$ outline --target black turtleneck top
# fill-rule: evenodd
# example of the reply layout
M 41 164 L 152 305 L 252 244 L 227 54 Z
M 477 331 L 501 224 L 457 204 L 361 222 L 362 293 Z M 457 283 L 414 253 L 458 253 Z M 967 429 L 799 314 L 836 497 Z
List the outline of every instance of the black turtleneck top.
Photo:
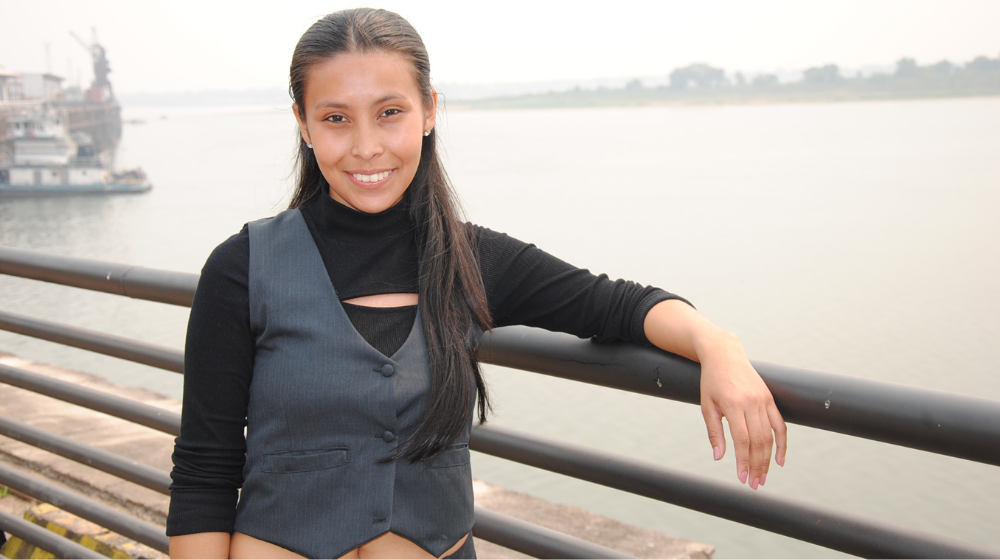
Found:
M 249 321 L 249 238 L 246 226 L 215 249 L 204 265 L 191 311 L 186 339 L 182 431 L 175 444 L 168 535 L 221 531 L 232 532 L 245 455 L 244 429 L 254 357 L 254 338 Z M 682 298 L 659 289 L 595 274 L 572 266 L 531 245 L 494 231 L 470 224 L 478 253 L 489 310 L 495 327 L 522 324 L 604 341 L 627 340 L 649 345 L 642 326 L 647 313 L 657 302 Z M 417 250 L 405 201 L 379 214 L 363 214 L 324 196 L 301 209 L 340 300 L 385 293 L 418 293 Z M 344 304 L 346 313 L 359 333 L 384 355 L 392 355 L 404 341 L 415 318 L 416 306 L 380 309 Z

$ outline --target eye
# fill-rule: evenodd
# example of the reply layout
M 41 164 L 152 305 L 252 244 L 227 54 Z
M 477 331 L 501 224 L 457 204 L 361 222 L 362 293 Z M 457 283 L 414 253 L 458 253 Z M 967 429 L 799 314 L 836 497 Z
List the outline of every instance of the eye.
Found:
M 390 108 L 383 111 L 382 116 L 385 117 L 391 117 L 398 114 L 402 113 L 402 110 L 397 108 Z
M 336 123 L 341 123 L 346 121 L 346 118 L 342 115 L 338 114 L 334 114 L 324 118 L 324 122 L 325 121 Z

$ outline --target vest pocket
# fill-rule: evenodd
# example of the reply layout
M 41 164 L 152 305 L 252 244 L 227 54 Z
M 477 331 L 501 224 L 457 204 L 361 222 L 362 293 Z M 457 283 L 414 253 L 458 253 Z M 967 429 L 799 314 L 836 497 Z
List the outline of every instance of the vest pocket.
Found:
M 268 454 L 263 458 L 262 467 L 262 472 L 269 473 L 291 473 L 315 471 L 339 467 L 350 462 L 350 456 L 347 448 L 336 448 L 332 449 L 293 451 Z
M 467 465 L 470 461 L 470 451 L 467 444 L 457 444 L 446 449 L 430 460 L 427 468 L 431 469 Z

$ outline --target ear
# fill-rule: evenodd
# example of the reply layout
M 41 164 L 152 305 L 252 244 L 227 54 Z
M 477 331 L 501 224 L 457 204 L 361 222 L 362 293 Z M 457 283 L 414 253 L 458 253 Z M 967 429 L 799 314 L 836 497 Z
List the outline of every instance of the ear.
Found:
M 431 93 L 432 104 L 431 107 L 425 109 L 425 117 L 423 130 L 428 131 L 433 129 L 436 122 L 436 118 L 438 99 L 438 94 L 436 90 L 432 88 Z
M 301 136 L 303 140 L 307 143 L 311 143 L 310 137 L 307 126 L 305 120 L 301 116 L 297 104 L 293 104 L 292 109 L 294 115 L 299 126 Z

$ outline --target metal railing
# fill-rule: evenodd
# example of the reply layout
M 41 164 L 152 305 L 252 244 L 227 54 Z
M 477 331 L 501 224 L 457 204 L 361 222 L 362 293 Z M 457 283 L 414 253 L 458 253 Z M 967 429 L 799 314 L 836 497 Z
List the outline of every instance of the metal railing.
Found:
M 743 491 L 739 487 L 643 461 L 493 426 L 474 429 L 470 449 L 692 509 L 854 555 L 869 557 L 999 557 L 998 551 L 797 500 Z M 1000 466 L 1000 403 L 924 389 L 754 362 L 788 422 Z M 483 362 L 694 404 L 699 402 L 699 365 L 684 358 L 629 344 L 597 344 L 570 336 L 522 327 L 506 327 L 484 335 L 479 356 Z M 190 306 L 199 276 L 0 247 L 0 273 L 176 305 Z M 182 352 L 102 333 L 0 312 L 0 329 L 36 337 L 177 372 L 183 369 Z M 0 381 L 135 422 L 171 434 L 179 434 L 179 414 L 0 364 Z M 478 508 L 474 535 L 527 554 L 545 557 L 622 557 L 620 552 Z M 80 462 L 168 495 L 166 473 L 9 419 L 0 419 L 1 434 Z M 85 500 L 37 480 L 0 467 L 0 483 L 68 510 L 164 552 L 167 541 L 162 528 L 134 520 L 127 524 L 122 513 L 80 503 Z M 0 526 L 16 535 L 19 530 L 0 517 Z

